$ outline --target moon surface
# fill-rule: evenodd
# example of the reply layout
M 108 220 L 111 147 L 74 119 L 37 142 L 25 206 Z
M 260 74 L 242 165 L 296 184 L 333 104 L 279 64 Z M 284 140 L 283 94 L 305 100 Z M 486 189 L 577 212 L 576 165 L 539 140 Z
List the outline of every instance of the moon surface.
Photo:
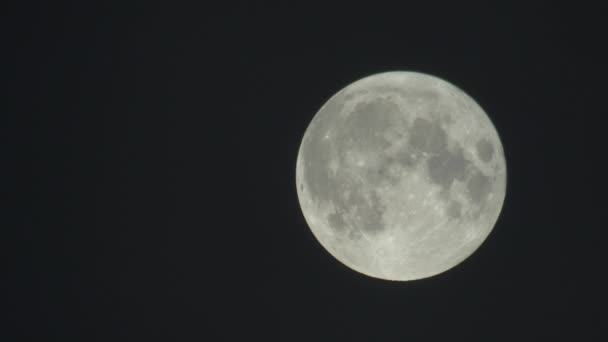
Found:
M 417 72 L 394 71 L 372 75 L 356 81 L 338 92 L 327 101 L 313 118 L 302 139 L 296 163 L 296 184 L 300 206 L 311 231 L 323 247 L 340 262 L 354 270 L 375 278 L 404 281 L 431 277 L 456 266 L 472 254 L 483 242 L 492 230 L 500 214 L 506 191 L 506 166 L 502 144 L 494 126 L 484 111 L 471 97 L 455 86 L 437 77 Z

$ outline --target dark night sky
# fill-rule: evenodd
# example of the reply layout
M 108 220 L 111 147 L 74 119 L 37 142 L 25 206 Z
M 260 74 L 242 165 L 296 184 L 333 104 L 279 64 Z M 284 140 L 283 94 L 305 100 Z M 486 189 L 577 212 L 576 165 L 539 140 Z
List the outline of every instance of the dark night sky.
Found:
M 346 7 L 244 4 L 207 7 L 201 1 L 179 6 L 176 2 L 132 1 L 15 3 L 3 11 L 2 78 L 7 86 L 0 124 L 3 242 L 9 269 L 2 273 L 2 341 L 410 341 L 490 341 L 597 340 L 606 324 L 601 293 L 607 259 L 601 231 L 606 228 L 602 178 L 606 144 L 601 123 L 606 114 L 605 45 L 607 32 L 599 8 L 570 7 L 551 2 L 516 7 L 505 1 L 500 6 L 402 2 L 397 7 L 374 2 Z M 491 117 L 503 141 L 509 175 L 505 206 L 494 231 L 478 251 L 458 267 L 432 278 L 406 283 L 381 281 L 358 274 L 334 260 L 313 237 L 300 211 L 295 188 L 295 163 L 300 140 L 310 120 L 326 99 L 347 84 L 369 74 L 390 70 L 414 70 L 432 74 L 453 82 L 475 98 Z

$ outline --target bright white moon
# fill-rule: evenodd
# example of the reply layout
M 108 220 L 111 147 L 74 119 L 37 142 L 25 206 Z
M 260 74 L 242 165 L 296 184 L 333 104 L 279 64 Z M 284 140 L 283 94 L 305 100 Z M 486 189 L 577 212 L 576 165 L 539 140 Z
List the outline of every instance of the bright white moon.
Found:
M 437 77 L 415 72 L 387 72 L 360 79 L 341 90 L 327 101 L 315 116 L 304 134 L 297 159 L 296 182 L 300 205 L 306 220 L 314 235 L 325 249 L 338 260 L 352 269 L 372 277 L 405 281 L 433 276 L 454 267 L 468 257 L 481 245 L 493 228 L 501 211 L 506 192 L 506 165 L 501 141 L 491 121 L 481 107 L 459 88 Z

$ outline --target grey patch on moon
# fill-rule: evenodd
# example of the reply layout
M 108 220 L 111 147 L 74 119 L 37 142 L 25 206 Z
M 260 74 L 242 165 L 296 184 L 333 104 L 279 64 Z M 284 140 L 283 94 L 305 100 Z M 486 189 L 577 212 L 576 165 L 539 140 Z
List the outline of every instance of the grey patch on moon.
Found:
M 403 149 L 397 153 L 395 157 L 398 162 L 405 167 L 411 169 L 415 168 L 421 161 L 422 159 L 422 155 L 414 151 Z
M 368 201 L 365 201 L 363 205 L 357 207 L 358 217 L 361 222 L 358 224 L 359 230 L 371 233 L 375 233 L 384 230 L 384 225 L 382 217 L 384 209 L 382 204 L 375 191 L 370 192 L 370 197 Z
M 462 204 L 456 201 L 451 201 L 448 207 L 447 214 L 452 218 L 457 219 L 461 217 Z
M 354 150 L 364 153 L 373 153 L 378 154 L 383 151 L 387 147 L 389 143 L 381 133 L 388 131 L 398 121 L 400 116 L 399 109 L 394 102 L 382 99 L 377 99 L 370 102 L 357 103 L 352 112 L 346 117 L 343 131 L 349 134 L 338 137 L 338 146 L 343 146 L 349 150 Z
M 489 162 L 492 158 L 494 154 L 494 147 L 487 139 L 483 138 L 476 143 L 476 147 L 478 155 L 481 160 L 485 162 Z
M 491 191 L 491 187 L 490 178 L 484 175 L 479 172 L 475 172 L 467 184 L 468 191 L 471 198 L 475 203 L 481 203 Z
M 351 230 L 348 234 L 348 239 L 355 241 L 358 241 L 362 239 L 362 235 L 360 231 L 356 230 Z
M 466 176 L 466 168 L 469 163 L 463 156 L 462 152 L 458 152 L 454 153 L 448 150 L 445 146 L 444 149 L 436 155 L 432 156 L 427 162 L 430 179 L 435 183 L 441 186 L 443 190 L 448 191 L 454 180 L 458 180 L 463 181 Z
M 327 101 L 314 118 L 305 133 L 299 152 L 296 173 L 298 195 L 303 213 L 312 231 L 322 245 L 338 260 L 355 270 L 374 277 L 393 280 L 410 280 L 432 276 L 453 267 L 473 253 L 490 232 L 500 212 L 504 196 L 506 173 L 500 141 L 485 113 L 468 96 L 445 81 L 424 74 L 405 72 L 395 72 L 370 76 L 347 86 Z
M 446 144 L 446 135 L 442 128 L 438 124 L 422 118 L 416 118 L 413 124 L 410 139 L 410 145 L 418 150 L 429 153 L 437 153 L 441 151 Z
M 345 230 L 346 223 L 345 222 L 343 218 L 343 215 L 339 213 L 329 213 L 327 217 L 328 222 L 331 227 L 332 228 L 336 231 L 341 232 Z
M 400 179 L 400 173 L 408 171 L 406 167 L 412 168 L 416 165 L 416 161 L 412 160 L 411 159 L 410 164 L 404 165 L 398 158 L 391 156 L 383 156 L 371 167 L 370 167 L 366 174 L 366 179 L 373 185 L 379 185 L 386 183 L 396 187 Z
M 466 170 L 470 163 L 464 156 L 461 148 L 456 146 L 452 152 L 448 146 L 448 137 L 446 133 L 440 125 L 438 121 L 431 121 L 420 118 L 416 118 L 412 127 L 412 131 L 409 142 L 411 147 L 430 155 L 427 160 L 428 174 L 432 182 L 442 187 L 442 191 L 448 191 L 454 180 L 464 181 L 466 177 Z

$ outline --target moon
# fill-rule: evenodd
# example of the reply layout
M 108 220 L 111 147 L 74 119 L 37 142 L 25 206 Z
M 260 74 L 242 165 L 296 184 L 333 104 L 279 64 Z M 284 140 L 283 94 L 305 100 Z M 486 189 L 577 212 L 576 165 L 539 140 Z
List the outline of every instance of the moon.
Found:
M 474 253 L 488 236 L 497 222 L 506 195 L 506 164 L 502 144 L 494 125 L 481 107 L 465 92 L 443 79 L 418 72 L 392 71 L 369 76 L 356 81 L 337 92 L 318 111 L 307 128 L 301 141 L 296 164 L 296 187 L 302 213 L 313 234 L 322 246 L 336 259 L 353 270 L 375 278 L 399 281 L 407 281 L 431 277 L 453 268 Z

